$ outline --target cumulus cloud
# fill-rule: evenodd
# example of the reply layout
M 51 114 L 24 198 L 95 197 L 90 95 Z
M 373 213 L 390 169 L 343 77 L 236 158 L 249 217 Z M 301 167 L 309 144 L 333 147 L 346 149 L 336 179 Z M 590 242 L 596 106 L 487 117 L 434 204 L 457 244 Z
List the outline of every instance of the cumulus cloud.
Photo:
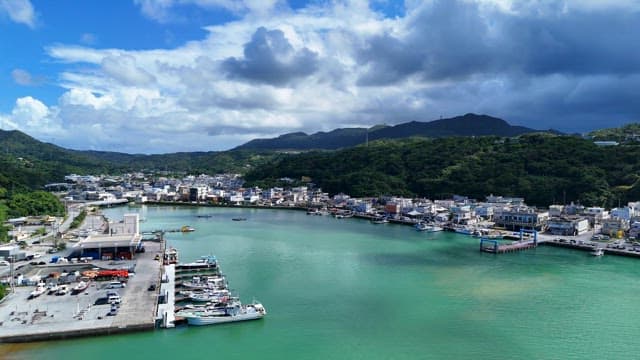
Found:
M 318 55 L 306 47 L 295 51 L 281 30 L 268 30 L 261 26 L 253 35 L 251 41 L 244 45 L 244 59 L 239 59 L 232 57 L 224 61 L 223 67 L 231 78 L 238 78 L 275 85 L 283 85 L 295 79 L 307 76 L 315 72 L 318 66 Z
M 587 1 L 443 0 L 407 1 L 402 16 L 387 17 L 371 9 L 365 1 L 315 3 L 294 11 L 279 2 L 195 0 L 136 1 L 142 11 L 161 18 L 184 5 L 228 10 L 238 15 L 234 21 L 207 27 L 207 37 L 168 49 L 130 50 L 57 45 L 46 48 L 49 59 L 65 68 L 56 78 L 64 93 L 55 104 L 46 105 L 35 98 L 22 98 L 9 113 L 0 115 L 2 128 L 18 128 L 36 136 L 49 136 L 53 132 L 62 146 L 136 152 L 159 152 L 226 149 L 256 137 L 268 137 L 294 131 L 326 131 L 337 127 L 368 126 L 382 123 L 393 124 L 412 120 L 425 121 L 472 112 L 499 116 L 512 123 L 541 129 L 554 128 L 572 133 L 638 120 L 640 109 L 636 98 L 640 83 L 640 53 L 635 35 L 640 33 L 640 9 L 633 0 Z M 13 74 L 15 82 L 27 84 L 32 77 L 26 72 Z
M 31 28 L 36 28 L 36 17 L 33 5 L 31 3 L 29 0 L 0 0 L 0 14 L 5 13 L 12 21 L 26 25 Z
M 136 59 L 132 56 L 122 55 L 120 56 L 108 56 L 102 59 L 101 66 L 102 71 L 107 75 L 126 85 L 137 86 L 142 86 L 147 85 L 155 81 L 155 77 L 136 65 Z
M 236 14 L 243 14 L 250 13 L 263 16 L 269 13 L 275 8 L 279 6 L 285 6 L 284 1 L 280 0 L 133 0 L 140 8 L 142 14 L 150 19 L 163 23 L 184 20 L 180 15 L 175 12 L 176 9 L 186 5 L 191 5 L 206 9 L 223 9 Z

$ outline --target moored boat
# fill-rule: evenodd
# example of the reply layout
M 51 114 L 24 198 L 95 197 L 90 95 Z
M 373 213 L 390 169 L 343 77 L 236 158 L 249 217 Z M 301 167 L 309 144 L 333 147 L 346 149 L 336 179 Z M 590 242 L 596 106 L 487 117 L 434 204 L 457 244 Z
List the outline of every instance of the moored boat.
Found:
M 81 281 L 78 284 L 72 288 L 71 294 L 78 294 L 86 290 L 89 286 L 89 282 Z
M 176 314 L 183 317 L 184 317 L 189 325 L 201 326 L 204 325 L 211 325 L 261 319 L 266 315 L 266 310 L 260 302 L 254 302 L 251 304 L 243 305 L 238 301 L 225 307 L 221 310 L 209 311 L 183 312 Z
M 604 251 L 603 248 L 598 248 L 589 253 L 593 256 L 602 256 L 604 255 Z

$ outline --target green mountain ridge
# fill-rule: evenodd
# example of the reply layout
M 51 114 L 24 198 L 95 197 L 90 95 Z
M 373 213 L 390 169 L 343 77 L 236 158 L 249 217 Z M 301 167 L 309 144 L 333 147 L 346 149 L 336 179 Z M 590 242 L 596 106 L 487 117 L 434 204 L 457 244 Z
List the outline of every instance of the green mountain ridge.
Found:
M 267 187 L 278 183 L 278 179 L 286 177 L 294 179 L 311 178 L 313 183 L 332 194 L 343 192 L 355 197 L 388 195 L 423 196 L 433 199 L 448 198 L 457 193 L 481 200 L 490 193 L 508 196 L 521 196 L 530 204 L 544 206 L 554 203 L 574 201 L 587 205 L 610 206 L 640 199 L 640 146 L 598 147 L 591 141 L 574 136 L 543 134 L 526 134 L 516 138 L 482 137 L 478 138 L 456 137 L 433 139 L 420 138 L 374 141 L 368 145 L 333 151 L 313 151 L 279 158 L 277 162 L 256 168 L 245 176 L 249 184 Z
M 235 148 L 240 149 L 300 150 L 320 149 L 331 150 L 355 146 L 373 140 L 409 138 L 414 136 L 435 138 L 455 136 L 492 136 L 511 137 L 541 131 L 521 126 L 514 126 L 501 119 L 485 115 L 479 115 L 470 113 L 462 116 L 425 122 L 413 121 L 392 126 L 380 125 L 369 128 L 342 128 L 327 132 L 319 132 L 309 135 L 303 132 L 296 132 L 282 135 L 276 138 L 266 139 L 255 139 Z

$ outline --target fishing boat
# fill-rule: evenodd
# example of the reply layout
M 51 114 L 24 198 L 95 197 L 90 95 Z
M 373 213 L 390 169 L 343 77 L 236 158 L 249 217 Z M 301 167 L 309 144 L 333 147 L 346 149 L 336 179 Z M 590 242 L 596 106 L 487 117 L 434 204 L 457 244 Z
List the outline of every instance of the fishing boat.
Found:
M 28 299 L 32 299 L 37 297 L 45 293 L 47 290 L 44 284 L 38 284 L 38 285 L 30 294 L 28 298 Z
M 177 265 L 177 269 L 193 270 L 200 269 L 214 268 L 218 265 L 215 256 L 209 255 L 207 256 L 203 256 L 199 259 L 193 262 L 188 263 L 184 263 Z
M 194 228 L 190 226 L 184 225 L 186 226 L 182 226 L 180 230 L 182 232 L 191 232 L 195 231 L 195 228 Z
M 375 218 L 370 221 L 374 224 L 385 224 L 389 222 L 387 218 L 383 217 L 379 217 L 381 218 Z
M 431 232 L 438 232 L 443 231 L 443 228 L 434 224 L 432 224 L 418 223 L 417 225 L 416 223 L 416 228 L 418 231 Z
M 211 325 L 235 322 L 262 319 L 266 314 L 266 310 L 261 303 L 253 301 L 253 303 L 246 305 L 242 305 L 240 301 L 236 301 L 220 310 L 209 311 L 211 310 L 188 312 L 182 312 L 175 314 L 184 317 L 189 325 L 201 326 L 204 325 Z
M 72 295 L 81 293 L 86 290 L 89 286 L 89 282 L 81 281 L 77 284 L 77 285 L 73 287 L 71 293 Z

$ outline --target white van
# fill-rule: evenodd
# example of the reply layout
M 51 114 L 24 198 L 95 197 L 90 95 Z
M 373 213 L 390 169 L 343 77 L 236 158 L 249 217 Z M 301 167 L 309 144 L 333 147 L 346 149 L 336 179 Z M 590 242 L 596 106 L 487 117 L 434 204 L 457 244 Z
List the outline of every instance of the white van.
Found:
M 114 281 L 109 283 L 106 288 L 108 289 L 123 288 L 127 285 L 126 284 L 122 282 Z
M 108 303 L 113 305 L 114 304 L 120 304 L 121 302 L 121 298 L 117 294 L 115 295 L 111 295 L 109 296 L 107 301 Z

